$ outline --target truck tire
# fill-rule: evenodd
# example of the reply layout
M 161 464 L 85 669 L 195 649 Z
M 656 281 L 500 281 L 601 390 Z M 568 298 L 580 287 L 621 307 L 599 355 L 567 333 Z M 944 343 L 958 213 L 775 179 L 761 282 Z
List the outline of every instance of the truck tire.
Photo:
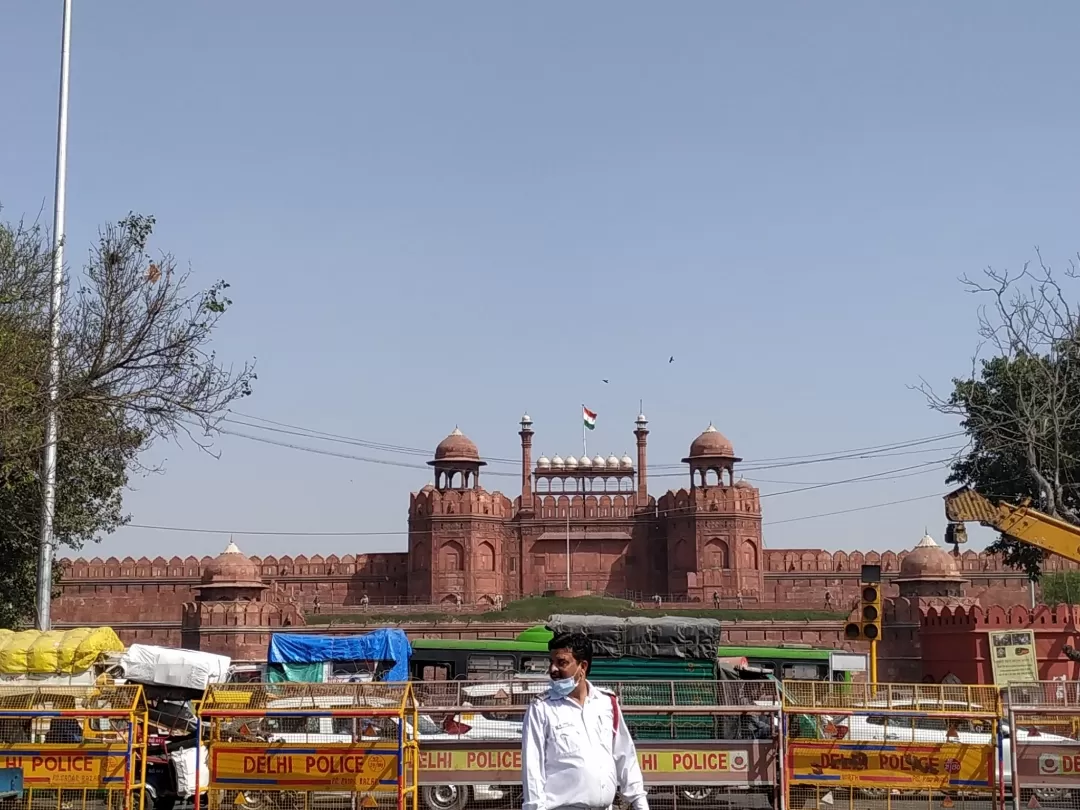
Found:
M 464 810 L 469 800 L 469 788 L 464 785 L 431 785 L 423 788 L 421 794 L 424 807 L 428 810 Z
M 682 786 L 677 788 L 679 801 L 694 804 L 702 804 L 708 802 L 713 799 L 717 791 L 715 787 L 695 785 L 696 786 Z

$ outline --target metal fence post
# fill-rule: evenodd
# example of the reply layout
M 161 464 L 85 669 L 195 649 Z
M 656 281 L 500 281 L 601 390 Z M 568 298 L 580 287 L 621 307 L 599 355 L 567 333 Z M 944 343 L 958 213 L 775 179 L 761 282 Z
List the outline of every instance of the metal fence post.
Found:
M 1019 765 L 1017 731 L 1015 720 L 1015 714 L 1010 694 L 1009 696 L 1007 714 L 1009 724 L 1011 784 L 1013 795 L 1013 810 L 1021 810 L 1021 802 L 1018 776 L 1019 772 Z

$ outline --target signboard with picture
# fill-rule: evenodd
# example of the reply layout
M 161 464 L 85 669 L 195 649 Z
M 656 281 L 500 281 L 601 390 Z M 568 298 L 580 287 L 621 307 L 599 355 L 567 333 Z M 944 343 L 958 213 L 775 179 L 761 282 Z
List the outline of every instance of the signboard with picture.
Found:
M 1035 630 L 1004 630 L 1002 631 L 988 631 L 994 681 L 996 685 L 1003 686 L 1013 683 L 1033 683 L 1039 681 L 1037 653 L 1035 643 Z

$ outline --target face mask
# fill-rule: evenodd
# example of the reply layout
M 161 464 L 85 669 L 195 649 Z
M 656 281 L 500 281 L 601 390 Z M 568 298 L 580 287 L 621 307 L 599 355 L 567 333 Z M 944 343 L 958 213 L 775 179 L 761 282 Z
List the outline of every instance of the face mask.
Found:
M 576 687 L 578 682 L 577 675 L 581 674 L 580 668 L 574 676 L 552 681 L 551 691 L 558 697 L 566 697 L 570 695 Z
M 577 682 L 575 678 L 571 677 L 552 681 L 551 688 L 551 692 L 558 697 L 563 698 L 567 697 L 576 689 Z

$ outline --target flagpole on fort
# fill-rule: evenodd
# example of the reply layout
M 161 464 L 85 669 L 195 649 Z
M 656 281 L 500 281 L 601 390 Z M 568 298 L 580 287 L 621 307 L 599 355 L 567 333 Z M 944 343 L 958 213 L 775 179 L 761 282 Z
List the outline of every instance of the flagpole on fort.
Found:
M 571 547 L 570 524 L 570 508 L 568 504 L 566 530 L 566 555 L 567 559 L 566 572 L 566 585 L 567 591 L 571 591 Z

